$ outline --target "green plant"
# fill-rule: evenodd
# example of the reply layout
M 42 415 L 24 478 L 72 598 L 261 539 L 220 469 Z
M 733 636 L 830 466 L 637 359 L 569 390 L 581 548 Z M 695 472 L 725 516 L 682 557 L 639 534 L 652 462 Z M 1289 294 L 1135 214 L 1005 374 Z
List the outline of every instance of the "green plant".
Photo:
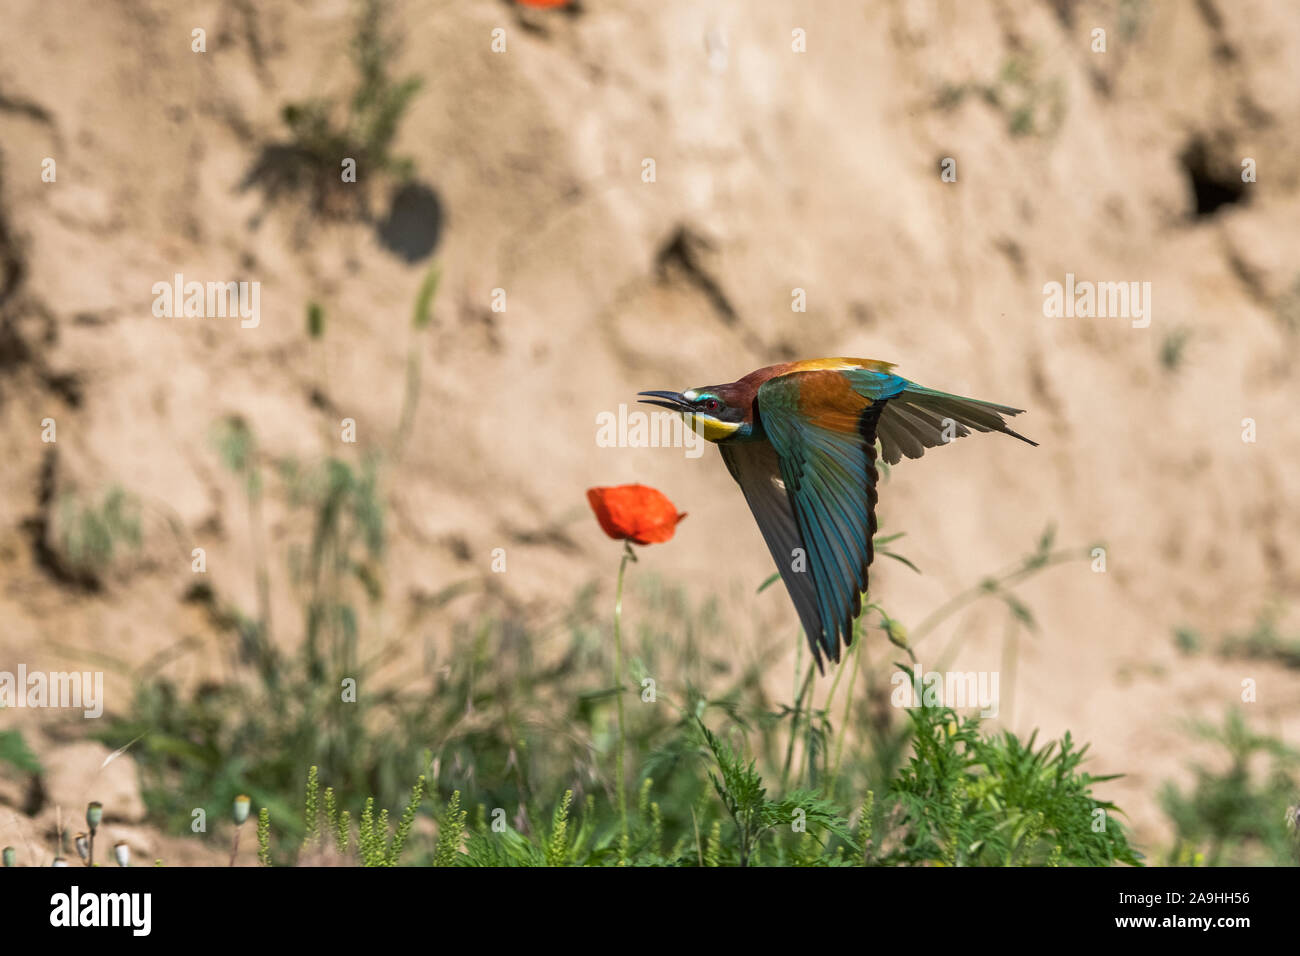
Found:
M 418 406 L 422 375 L 422 362 L 423 350 L 419 338 L 431 325 L 433 314 L 433 306 L 441 280 L 441 266 L 435 262 L 426 271 L 415 299 L 410 332 L 411 340 L 408 350 L 405 385 L 402 408 L 391 451 L 394 460 L 398 460 L 407 443 L 413 426 L 415 411 Z
M 1189 328 L 1180 326 L 1167 332 L 1161 342 L 1160 359 L 1162 366 L 1167 370 L 1171 372 L 1178 370 L 1185 359 L 1186 348 L 1192 336 L 1192 332 Z
M 1284 606 L 1273 601 L 1261 608 L 1250 627 L 1243 631 L 1234 630 L 1223 635 L 1215 649 L 1222 658 L 1269 661 L 1291 668 L 1300 668 L 1300 636 L 1285 634 L 1280 625 Z M 1185 654 L 1193 654 L 1205 649 L 1209 642 L 1195 629 L 1182 625 L 1174 630 L 1175 645 Z
M 42 772 L 41 764 L 25 741 L 21 732 L 14 730 L 0 731 L 0 764 L 6 764 L 25 774 L 37 774 Z
M 270 820 L 268 807 L 261 807 L 259 811 L 257 828 L 258 854 L 259 865 L 271 867 L 270 842 Z
M 730 747 L 719 739 L 697 718 L 698 728 L 719 772 L 709 772 L 709 778 L 736 830 L 736 860 L 740 866 L 748 866 L 759 849 L 761 840 L 778 826 L 789 825 L 794 833 L 799 826 L 839 837 L 856 850 L 847 822 L 833 803 L 816 793 L 809 791 L 794 791 L 781 800 L 769 800 L 753 760 L 747 762 Z
M 1243 633 L 1228 633 L 1220 642 L 1219 653 L 1225 657 L 1272 661 L 1291 668 L 1300 668 L 1300 635 L 1288 635 L 1281 632 L 1279 624 L 1282 609 L 1275 604 L 1261 609 L 1250 629 Z
M 1065 88 L 1059 77 L 1044 80 L 1040 77 L 1038 59 L 1026 53 L 1015 53 L 1005 57 L 997 74 L 988 82 L 946 83 L 940 87 L 935 96 L 935 107 L 947 111 L 956 108 L 972 92 L 1005 115 L 1009 133 L 1013 136 L 1053 136 L 1063 122 L 1066 106 Z
M 355 75 L 354 88 L 346 103 L 320 96 L 286 104 L 280 114 L 290 133 L 290 145 L 278 153 L 282 164 L 271 190 L 309 186 L 319 212 L 339 213 L 350 196 L 364 206 L 364 190 L 357 188 L 377 172 L 405 179 L 414 171 L 411 159 L 393 153 L 393 144 L 402 120 L 422 82 L 415 75 L 394 81 L 387 69 L 400 47 L 393 30 L 387 25 L 388 3 L 384 0 L 361 0 L 350 53 Z M 340 168 L 345 159 L 355 161 L 356 181 L 345 181 Z
M 780 651 L 784 635 L 756 638 L 753 663 L 740 666 L 715 639 L 721 623 L 713 600 L 696 605 L 652 575 L 638 576 L 626 596 L 637 610 L 623 625 L 630 676 L 655 675 L 661 687 L 682 687 L 681 699 L 632 708 L 625 720 L 629 778 L 639 781 L 637 805 L 620 809 L 612 773 L 618 741 L 610 627 L 587 587 L 552 621 L 506 617 L 461 630 L 431 678 L 407 689 L 371 687 L 353 703 L 340 704 L 336 678 L 345 662 L 367 687 L 370 660 L 383 658 L 385 647 L 361 656 L 358 602 L 383 598 L 366 587 L 369 533 L 383 524 L 365 517 L 378 501 L 372 485 L 334 464 L 312 481 L 290 482 L 317 516 L 312 539 L 322 557 L 297 563 L 308 627 L 296 653 L 279 652 L 265 671 L 253 660 L 252 679 L 208 686 L 187 697 L 161 677 L 140 686 L 131 718 L 117 721 L 108 737 L 145 735 L 137 756 L 149 806 L 185 832 L 196 793 L 228 799 L 246 790 L 276 818 L 283 841 L 258 848 L 264 859 L 292 864 L 294 847 L 316 848 L 328 831 L 339 854 L 351 852 L 351 822 L 360 810 L 357 851 L 367 865 L 440 862 L 446 865 L 803 865 L 1130 861 L 1108 805 L 1091 799 L 1071 740 L 1043 749 L 1009 735 L 984 738 L 970 721 L 953 737 L 933 734 L 952 720 L 932 711 L 911 712 L 900 723 L 871 705 L 888 679 L 867 614 L 823 701 L 801 672 L 791 705 L 769 701 L 763 686 L 764 661 Z M 1011 620 L 1033 619 L 1010 590 L 1033 573 L 1077 555 L 1056 549 L 1047 533 L 1028 557 L 953 598 L 911 632 L 875 606 L 881 634 L 908 653 L 943 621 L 984 597 L 1004 602 Z M 387 812 L 420 769 L 444 801 L 435 842 L 417 839 L 413 827 L 423 793 L 413 793 L 392 836 Z M 561 652 L 543 666 L 532 650 L 556 634 L 568 636 Z M 476 826 L 468 829 L 461 796 L 471 792 L 480 806 Z M 536 816 L 538 793 L 564 794 L 546 818 Z M 1091 831 L 1097 809 L 1106 813 L 1106 834 Z M 770 795 L 761 775 L 787 779 Z M 213 598 L 217 620 L 237 619 Z M 350 622 L 335 641 L 330 620 Z M 962 831 L 949 823 L 953 813 L 969 818 Z M 855 829 L 846 806 L 861 808 Z M 504 807 L 520 808 L 506 825 Z
M 393 837 L 386 848 L 384 861 L 386 866 L 396 866 L 407 841 L 417 813 L 424 796 L 425 777 L 421 775 L 412 788 L 411 798 L 404 810 Z
M 439 821 L 438 839 L 433 862 L 435 866 L 445 867 L 454 865 L 459 856 L 467 818 L 467 812 L 460 809 L 460 792 L 454 791 Z
M 568 822 L 569 811 L 573 796 L 573 790 L 566 790 L 562 800 L 556 807 L 552 820 L 551 836 L 546 849 L 546 865 L 551 866 L 563 866 L 567 859 L 569 848 L 567 840 Z
M 227 468 L 242 479 L 247 499 L 250 537 L 254 554 L 253 574 L 258 606 L 257 619 L 251 619 L 241 614 L 232 614 L 230 621 L 239 632 L 242 653 L 246 659 L 255 659 L 264 673 L 273 662 L 274 654 L 270 640 L 271 626 L 270 576 L 265 556 L 265 541 L 262 514 L 263 479 L 256 440 L 251 429 L 242 417 L 231 415 L 218 422 L 213 431 L 212 441 Z
M 138 549 L 141 543 L 140 510 L 138 500 L 117 485 L 106 491 L 99 503 L 85 503 L 73 494 L 65 495 L 61 501 L 57 528 L 60 552 L 67 567 L 76 576 L 97 581 L 123 548 Z
M 304 820 L 304 837 L 302 846 L 303 852 L 318 848 L 320 843 L 320 820 L 318 766 L 312 765 L 308 772 L 305 801 Z
M 878 822 L 888 824 L 894 846 L 879 853 L 876 862 L 887 864 L 942 863 L 948 865 L 1085 865 L 1138 864 L 1141 858 L 1129 845 L 1114 804 L 1094 798 L 1090 788 L 1115 776 L 1096 777 L 1078 770 L 1088 747 L 1076 749 L 1070 734 L 1036 748 L 1036 733 L 1023 743 L 1010 731 L 992 736 L 980 735 L 978 718 L 961 718 L 948 707 L 920 707 L 909 710 L 914 754 L 891 785 Z
M 1220 727 L 1200 720 L 1189 725 L 1191 734 L 1218 746 L 1221 770 L 1197 763 L 1192 766 L 1195 781 L 1187 791 L 1170 781 L 1161 792 L 1161 804 L 1175 826 L 1175 838 L 1167 859 L 1175 866 L 1199 855 L 1210 865 L 1293 864 L 1300 861 L 1300 847 L 1296 835 L 1296 805 L 1300 790 L 1300 754 L 1273 736 L 1252 732 L 1238 709 L 1229 710 Z M 1260 766 L 1265 757 L 1269 760 L 1266 770 Z

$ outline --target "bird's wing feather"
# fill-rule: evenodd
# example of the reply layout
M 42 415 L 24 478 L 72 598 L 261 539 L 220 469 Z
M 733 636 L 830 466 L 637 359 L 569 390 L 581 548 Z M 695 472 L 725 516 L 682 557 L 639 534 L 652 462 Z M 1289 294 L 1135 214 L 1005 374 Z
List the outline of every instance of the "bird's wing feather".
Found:
M 1002 432 L 1033 445 L 1037 444 L 1007 427 L 1004 417 L 1021 414 L 1021 409 L 933 390 L 900 379 L 902 386 L 889 399 L 881 415 L 877 428 L 883 458 L 890 464 L 897 464 L 902 457 L 919 458 L 926 449 L 970 434 L 970 430 Z M 847 373 L 865 396 L 878 397 L 877 374 L 864 371 Z
M 719 449 L 730 473 L 740 487 L 753 514 L 810 641 L 822 631 L 817 594 L 811 575 L 795 570 L 796 549 L 807 550 L 800 532 L 786 491 L 781 479 L 779 462 L 775 450 L 766 441 L 734 444 L 718 444 Z
M 777 455 L 779 470 L 806 553 L 807 571 L 816 593 L 819 629 L 808 634 L 820 667 L 822 651 L 835 662 L 840 658 L 841 637 L 846 644 L 852 640 L 852 621 L 860 611 L 873 553 L 877 474 L 875 467 L 876 424 L 885 402 L 863 395 L 842 370 L 795 372 L 773 378 L 759 387 L 757 401 L 763 429 Z

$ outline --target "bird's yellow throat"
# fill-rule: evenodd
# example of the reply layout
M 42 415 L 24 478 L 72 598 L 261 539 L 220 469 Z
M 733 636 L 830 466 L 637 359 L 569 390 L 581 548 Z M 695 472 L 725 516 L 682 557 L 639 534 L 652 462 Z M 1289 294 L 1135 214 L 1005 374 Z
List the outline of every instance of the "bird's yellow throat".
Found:
M 721 421 L 715 418 L 691 412 L 682 412 L 683 418 L 686 424 L 707 440 L 715 443 L 731 436 L 740 428 L 740 424 Z

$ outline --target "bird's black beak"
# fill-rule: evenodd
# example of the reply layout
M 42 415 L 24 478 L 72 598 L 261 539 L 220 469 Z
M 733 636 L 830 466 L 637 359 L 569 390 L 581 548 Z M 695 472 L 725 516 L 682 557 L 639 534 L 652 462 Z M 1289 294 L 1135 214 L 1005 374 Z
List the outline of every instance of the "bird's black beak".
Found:
M 639 398 L 640 403 L 649 404 L 679 412 L 687 410 L 692 410 L 693 406 L 682 397 L 680 393 L 660 390 L 658 391 L 644 391 L 637 394 L 641 396 L 651 396 L 651 398 Z

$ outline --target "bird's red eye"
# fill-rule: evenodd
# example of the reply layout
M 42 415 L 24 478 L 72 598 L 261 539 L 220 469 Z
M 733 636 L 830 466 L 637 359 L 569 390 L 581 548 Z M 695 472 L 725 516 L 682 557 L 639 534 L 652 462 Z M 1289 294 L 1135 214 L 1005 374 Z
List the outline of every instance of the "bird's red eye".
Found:
M 712 411 L 716 411 L 719 406 L 718 400 L 710 399 L 705 404 L 706 410 Z

